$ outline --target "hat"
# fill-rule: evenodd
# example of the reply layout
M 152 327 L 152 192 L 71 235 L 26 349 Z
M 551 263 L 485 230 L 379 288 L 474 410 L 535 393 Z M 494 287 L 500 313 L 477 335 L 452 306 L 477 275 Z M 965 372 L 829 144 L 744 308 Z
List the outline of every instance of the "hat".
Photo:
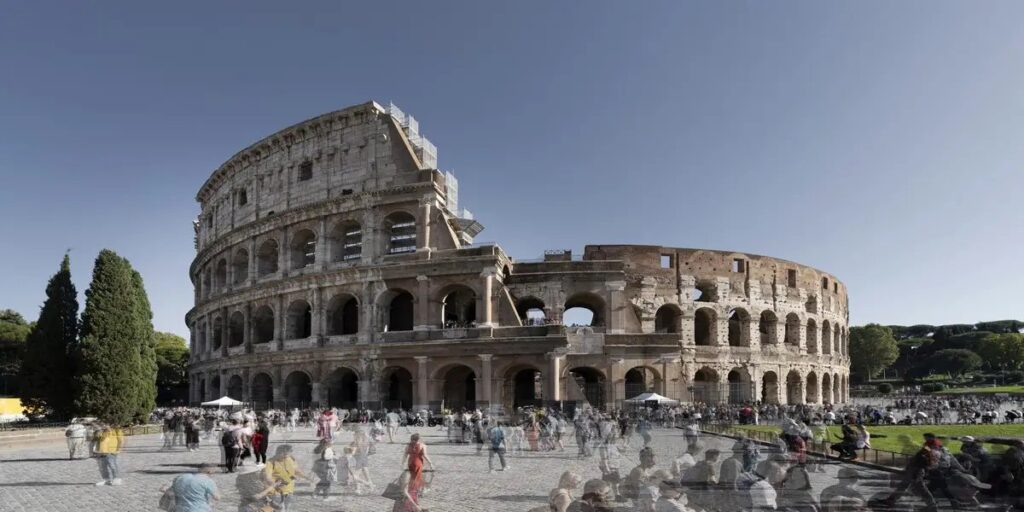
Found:
M 967 435 L 969 436 L 964 436 L 960 438 L 961 442 L 966 443 L 972 443 L 976 441 L 976 439 L 972 436 Z

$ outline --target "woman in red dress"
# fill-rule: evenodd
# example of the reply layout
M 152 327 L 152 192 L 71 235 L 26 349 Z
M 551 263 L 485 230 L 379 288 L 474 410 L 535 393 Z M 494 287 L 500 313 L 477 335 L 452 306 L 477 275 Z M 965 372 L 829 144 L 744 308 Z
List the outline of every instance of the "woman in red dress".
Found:
M 409 442 L 406 447 L 403 459 L 403 463 L 407 463 L 407 468 L 410 476 L 408 488 L 409 494 L 415 497 L 422 485 L 422 474 L 425 462 L 429 464 L 432 471 L 435 467 L 427 454 L 425 443 L 420 442 L 420 434 L 412 434 Z

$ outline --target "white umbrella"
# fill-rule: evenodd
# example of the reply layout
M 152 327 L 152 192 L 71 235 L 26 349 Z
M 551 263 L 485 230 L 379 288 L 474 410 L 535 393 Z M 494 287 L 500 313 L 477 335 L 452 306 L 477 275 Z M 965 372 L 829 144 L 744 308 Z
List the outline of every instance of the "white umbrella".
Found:
M 652 392 L 646 392 L 630 399 L 624 400 L 628 403 L 646 403 L 652 401 L 654 401 L 659 404 L 674 404 L 678 403 L 678 400 L 671 399 Z
M 243 402 L 233 399 L 227 396 L 225 396 L 218 399 L 211 401 L 207 402 L 203 402 L 201 405 L 205 407 L 235 407 L 243 405 Z

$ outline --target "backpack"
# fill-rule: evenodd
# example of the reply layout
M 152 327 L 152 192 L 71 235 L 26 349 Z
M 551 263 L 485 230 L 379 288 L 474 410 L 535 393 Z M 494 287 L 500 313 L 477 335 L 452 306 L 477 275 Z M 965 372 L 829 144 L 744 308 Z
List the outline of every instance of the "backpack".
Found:
M 235 442 L 232 430 L 224 430 L 221 437 L 221 445 L 224 447 L 234 447 Z

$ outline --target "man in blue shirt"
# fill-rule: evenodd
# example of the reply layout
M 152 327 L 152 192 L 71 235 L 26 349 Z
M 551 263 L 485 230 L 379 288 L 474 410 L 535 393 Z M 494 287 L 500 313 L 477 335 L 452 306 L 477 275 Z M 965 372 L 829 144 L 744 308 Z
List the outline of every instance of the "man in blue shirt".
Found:
M 508 469 L 505 460 L 505 453 L 506 449 L 504 433 L 500 423 L 496 423 L 489 429 L 488 436 L 491 446 L 490 453 L 488 459 L 489 470 L 494 471 L 492 463 L 495 455 L 497 455 L 501 464 L 501 472 Z
M 219 500 L 220 496 L 215 482 L 208 476 L 217 470 L 218 466 L 213 463 L 202 463 L 198 473 L 183 474 L 175 478 L 170 489 L 174 496 L 174 512 L 210 512 L 212 509 L 211 505 L 212 501 Z

